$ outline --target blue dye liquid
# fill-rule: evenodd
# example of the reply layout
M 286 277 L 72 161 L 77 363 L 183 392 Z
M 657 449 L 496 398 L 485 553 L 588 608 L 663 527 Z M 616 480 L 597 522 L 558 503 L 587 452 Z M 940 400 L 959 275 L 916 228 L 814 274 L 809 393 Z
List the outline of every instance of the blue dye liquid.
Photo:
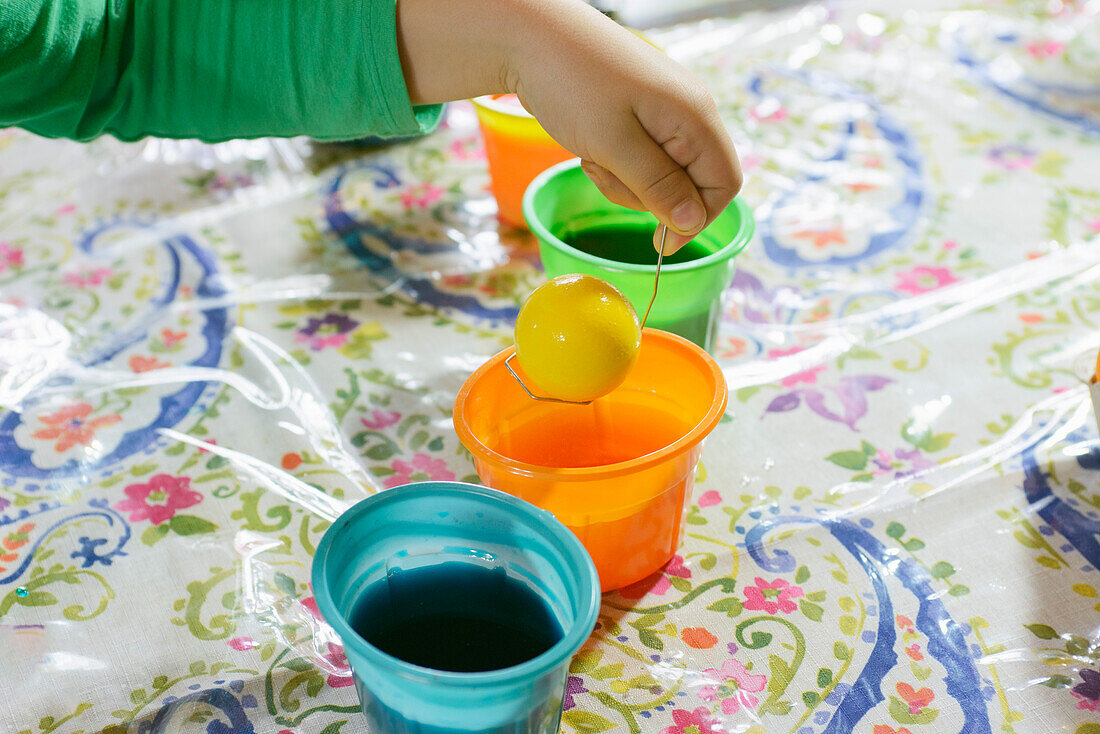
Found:
M 393 572 L 385 580 L 371 585 L 357 601 L 349 619 L 351 626 L 372 645 L 403 661 L 438 670 L 461 672 L 479 672 L 514 666 L 540 655 L 560 640 L 563 634 L 555 615 L 541 598 L 524 584 L 508 576 L 502 568 L 489 569 L 469 563 L 448 562 L 434 566 Z
M 518 665 L 547 651 L 563 637 L 562 627 L 548 605 L 526 585 L 509 577 L 502 568 L 489 569 L 469 563 L 449 562 L 435 566 L 391 572 L 386 579 L 370 585 L 354 605 L 348 621 L 355 631 L 374 646 L 407 662 L 438 670 L 458 672 L 489 671 Z M 378 700 L 357 676 L 356 686 L 370 730 L 382 734 L 546 734 L 558 731 L 566 671 L 564 665 L 556 692 L 544 700 L 530 701 L 518 719 L 489 727 L 474 714 L 467 726 L 443 726 L 419 720 L 418 713 L 401 712 Z

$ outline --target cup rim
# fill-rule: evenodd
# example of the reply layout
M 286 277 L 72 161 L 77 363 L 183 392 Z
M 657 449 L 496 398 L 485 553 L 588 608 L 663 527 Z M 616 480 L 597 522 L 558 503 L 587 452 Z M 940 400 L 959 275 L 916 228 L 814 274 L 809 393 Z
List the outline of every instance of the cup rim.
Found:
M 484 486 L 452 481 L 430 481 L 409 484 L 385 490 L 360 501 L 341 514 L 324 533 L 314 555 L 311 568 L 311 580 L 316 601 L 324 619 L 336 632 L 345 648 L 351 648 L 372 665 L 405 677 L 444 683 L 460 687 L 476 687 L 524 678 L 531 679 L 541 676 L 570 659 L 590 636 L 597 620 L 601 603 L 599 577 L 593 561 L 579 539 L 551 513 L 519 498 Z M 571 567 L 576 569 L 581 579 L 578 597 L 580 611 L 574 624 L 559 641 L 539 655 L 515 666 L 487 671 L 473 672 L 446 671 L 413 664 L 385 652 L 370 643 L 355 631 L 337 608 L 324 577 L 324 572 L 335 538 L 365 514 L 385 505 L 425 496 L 454 496 L 468 499 L 472 496 L 490 505 L 503 506 L 544 529 L 564 552 Z
M 535 214 L 534 198 L 540 190 L 548 184 L 550 180 L 581 166 L 581 158 L 574 158 L 552 166 L 537 175 L 525 191 L 522 204 L 524 218 L 529 228 L 540 240 L 574 258 L 599 267 L 619 271 L 653 274 L 656 266 L 622 262 L 596 256 L 573 247 L 554 235 Z M 702 258 L 676 264 L 662 265 L 662 274 L 686 272 L 703 269 L 728 260 L 739 254 L 749 243 L 755 231 L 755 221 L 751 208 L 736 196 L 723 213 L 732 207 L 736 209 L 739 215 L 740 226 L 731 241 L 717 251 Z
M 728 399 L 728 390 L 724 375 L 716 362 L 701 347 L 682 337 L 665 331 L 648 327 L 643 329 L 642 346 L 644 350 L 646 340 L 663 340 L 688 351 L 699 357 L 709 370 L 714 382 L 711 404 L 705 415 L 687 432 L 673 443 L 639 457 L 616 463 L 593 467 L 548 467 L 522 462 L 494 451 L 482 442 L 471 430 L 465 417 L 466 411 L 465 405 L 474 386 L 487 373 L 499 365 L 515 351 L 515 347 L 509 347 L 493 356 L 469 376 L 458 393 L 453 410 L 455 430 L 462 444 L 477 458 L 506 468 L 512 473 L 527 477 L 551 478 L 557 480 L 584 480 L 607 479 L 638 472 L 660 464 L 703 440 L 717 425 L 725 411 Z

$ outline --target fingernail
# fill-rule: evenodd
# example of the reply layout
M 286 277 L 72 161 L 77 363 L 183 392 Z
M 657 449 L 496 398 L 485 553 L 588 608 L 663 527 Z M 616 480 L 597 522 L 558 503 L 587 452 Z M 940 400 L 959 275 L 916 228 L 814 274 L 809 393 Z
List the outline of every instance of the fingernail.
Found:
M 681 234 L 687 235 L 694 233 L 701 228 L 705 220 L 705 211 L 700 203 L 692 198 L 682 202 L 674 208 L 671 214 L 672 226 Z

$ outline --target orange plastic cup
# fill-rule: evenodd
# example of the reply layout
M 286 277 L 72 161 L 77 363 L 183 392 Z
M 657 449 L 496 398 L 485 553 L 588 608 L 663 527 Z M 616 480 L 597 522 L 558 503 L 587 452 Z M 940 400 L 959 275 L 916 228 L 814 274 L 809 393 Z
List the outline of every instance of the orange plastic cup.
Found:
M 497 201 L 500 221 L 512 226 L 525 227 L 522 207 L 523 194 L 530 183 L 541 171 L 574 156 L 549 136 L 534 117 L 523 108 L 515 94 L 485 96 L 473 100 L 484 139 L 493 195 Z
M 498 353 L 469 377 L 456 398 L 453 421 L 459 438 L 473 456 L 478 475 L 485 484 L 549 510 L 578 536 L 593 558 L 605 592 L 637 582 L 662 567 L 678 548 L 704 438 L 715 428 L 726 408 L 727 388 L 719 367 L 703 349 L 677 335 L 645 328 L 637 364 L 620 388 L 586 406 L 532 401 L 504 365 L 514 348 Z

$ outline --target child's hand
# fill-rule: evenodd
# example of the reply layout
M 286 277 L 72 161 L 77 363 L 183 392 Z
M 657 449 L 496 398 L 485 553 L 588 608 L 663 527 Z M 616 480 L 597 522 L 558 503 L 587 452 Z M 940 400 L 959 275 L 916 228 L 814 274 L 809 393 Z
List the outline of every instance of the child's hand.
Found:
M 509 84 L 527 108 L 559 143 L 582 158 L 584 171 L 609 199 L 629 208 L 649 210 L 670 229 L 666 244 L 666 255 L 676 251 L 722 212 L 741 188 L 742 176 L 734 148 L 710 94 L 688 71 L 656 49 L 583 3 L 570 1 L 535 2 L 534 40 L 514 59 Z
M 734 148 L 709 93 L 686 69 L 580 0 L 398 0 L 398 30 L 406 79 L 414 103 L 426 103 L 491 93 L 515 92 L 555 140 L 583 159 L 583 169 L 609 199 L 627 207 L 648 210 L 670 227 L 665 254 L 674 252 L 712 221 L 740 190 L 742 176 Z

